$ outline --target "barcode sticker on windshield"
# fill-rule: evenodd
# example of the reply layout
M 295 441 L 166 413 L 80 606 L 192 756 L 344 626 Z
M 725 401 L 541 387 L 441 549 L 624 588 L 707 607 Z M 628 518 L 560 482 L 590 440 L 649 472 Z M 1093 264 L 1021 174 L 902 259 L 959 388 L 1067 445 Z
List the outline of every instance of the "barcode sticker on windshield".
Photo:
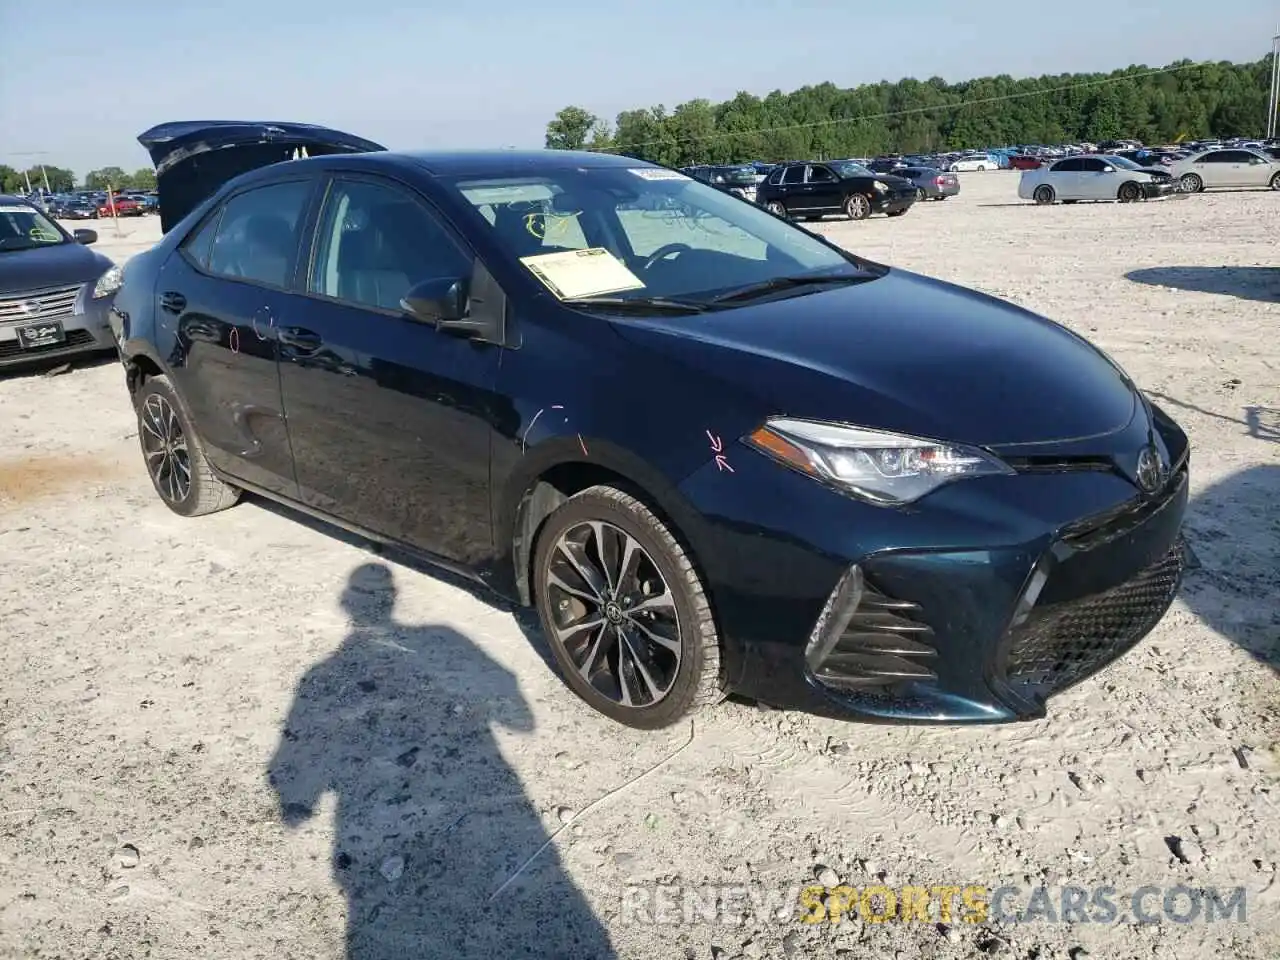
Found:
M 630 168 L 629 172 L 643 179 L 654 181 L 663 180 L 686 180 L 691 179 L 678 171 L 659 168 L 654 168 Z

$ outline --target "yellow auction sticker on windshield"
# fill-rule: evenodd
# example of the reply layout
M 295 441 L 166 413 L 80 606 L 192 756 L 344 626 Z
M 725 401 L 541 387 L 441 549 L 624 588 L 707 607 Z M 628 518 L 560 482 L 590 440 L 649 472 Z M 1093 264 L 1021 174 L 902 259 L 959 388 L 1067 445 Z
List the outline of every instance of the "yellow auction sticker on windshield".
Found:
M 645 284 L 604 247 L 578 250 L 522 257 L 521 262 L 560 299 L 565 300 L 604 295 L 628 290 L 643 289 Z

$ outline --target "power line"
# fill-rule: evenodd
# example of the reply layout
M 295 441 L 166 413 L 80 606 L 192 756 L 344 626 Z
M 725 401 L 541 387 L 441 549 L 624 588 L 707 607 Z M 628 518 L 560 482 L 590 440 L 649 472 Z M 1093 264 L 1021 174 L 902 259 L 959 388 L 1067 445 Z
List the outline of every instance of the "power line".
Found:
M 1062 86 L 968 100 L 956 103 L 934 105 L 882 113 L 749 130 L 729 131 L 658 139 L 634 144 L 627 144 L 626 149 L 632 150 L 644 147 L 752 136 L 885 119 L 945 110 L 954 110 L 980 105 L 1054 94 L 1082 88 L 1122 82 L 1183 71 L 1208 65 L 1213 61 L 1176 65 L 1148 71 L 1074 83 Z M 610 152 L 597 148 L 587 152 Z

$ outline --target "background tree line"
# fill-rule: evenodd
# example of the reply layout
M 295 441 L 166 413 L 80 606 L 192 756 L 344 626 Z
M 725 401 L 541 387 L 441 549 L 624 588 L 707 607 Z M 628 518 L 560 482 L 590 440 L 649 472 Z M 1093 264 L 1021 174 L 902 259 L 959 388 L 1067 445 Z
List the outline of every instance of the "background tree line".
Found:
M 673 166 L 701 163 L 871 156 L 891 152 L 913 153 L 1026 144 L 1053 144 L 1132 137 L 1153 144 L 1215 136 L 1259 135 L 1265 128 L 1271 55 L 1251 64 L 1176 62 L 1160 69 L 1137 65 L 1111 72 L 1050 75 L 1016 80 L 1007 74 L 950 84 L 938 76 L 923 82 L 912 78 L 842 89 L 829 82 L 784 93 L 778 89 L 761 98 L 745 91 L 722 103 L 696 98 L 669 110 L 663 105 L 621 111 L 612 124 L 580 106 L 566 106 L 546 125 L 547 148 L 604 150 Z
M 49 189 L 55 193 L 64 193 L 77 189 L 75 173 L 69 169 L 48 165 L 31 167 L 24 172 L 0 163 L 0 193 L 26 193 L 28 178 L 32 190 L 43 189 L 47 177 Z M 110 188 L 116 190 L 150 190 L 156 187 L 156 177 L 153 168 L 142 168 L 128 174 L 121 168 L 112 166 L 90 171 L 83 180 L 83 190 L 104 190 Z

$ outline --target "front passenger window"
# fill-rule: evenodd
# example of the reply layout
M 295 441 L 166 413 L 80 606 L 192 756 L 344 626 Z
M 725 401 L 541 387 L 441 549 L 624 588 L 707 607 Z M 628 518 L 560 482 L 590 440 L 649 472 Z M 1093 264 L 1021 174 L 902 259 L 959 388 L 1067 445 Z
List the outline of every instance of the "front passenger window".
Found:
M 386 185 L 360 181 L 336 181 L 326 200 L 319 227 L 319 245 L 309 288 L 312 292 L 363 307 L 399 312 L 401 299 L 417 284 L 434 279 L 460 279 L 471 276 L 471 261 L 427 207 L 403 191 Z
M 297 228 L 311 192 L 312 183 L 308 181 L 290 181 L 252 189 L 235 196 L 226 204 L 208 255 L 208 271 L 224 276 L 254 281 L 282 288 L 287 287 L 293 273 L 298 244 Z

